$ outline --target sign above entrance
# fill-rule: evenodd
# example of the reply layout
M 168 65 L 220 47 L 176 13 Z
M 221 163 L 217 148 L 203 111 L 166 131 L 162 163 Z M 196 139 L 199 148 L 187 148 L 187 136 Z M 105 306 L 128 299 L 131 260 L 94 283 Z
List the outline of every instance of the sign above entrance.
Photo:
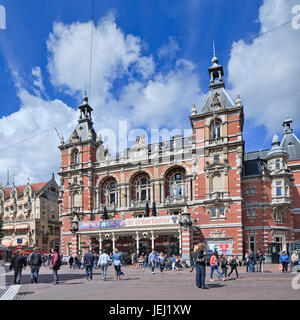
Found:
M 94 221 L 82 222 L 79 223 L 79 230 L 99 229 L 114 228 L 133 227 L 137 227 L 141 226 L 142 227 L 156 225 L 160 225 L 179 224 L 179 216 L 161 216 L 159 217 L 134 218 L 133 219 L 111 220 Z

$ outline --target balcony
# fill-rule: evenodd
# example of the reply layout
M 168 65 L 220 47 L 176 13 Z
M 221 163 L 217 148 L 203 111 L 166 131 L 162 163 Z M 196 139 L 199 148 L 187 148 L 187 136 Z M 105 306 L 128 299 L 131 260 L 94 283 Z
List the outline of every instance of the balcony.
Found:
M 272 204 L 275 205 L 289 205 L 290 203 L 290 197 L 284 196 L 275 196 L 277 197 L 272 197 Z

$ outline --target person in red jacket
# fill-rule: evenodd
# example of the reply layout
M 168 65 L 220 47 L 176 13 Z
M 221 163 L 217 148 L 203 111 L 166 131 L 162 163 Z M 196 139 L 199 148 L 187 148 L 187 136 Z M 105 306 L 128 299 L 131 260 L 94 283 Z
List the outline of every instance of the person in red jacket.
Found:
M 58 284 L 58 275 L 57 273 L 60 268 L 61 264 L 60 257 L 57 249 L 52 249 L 51 266 L 51 267 L 53 271 L 53 283 L 54 285 Z
M 226 278 L 224 278 L 219 270 L 219 256 L 217 250 L 211 257 L 210 262 L 211 270 L 210 277 L 210 281 L 214 281 L 213 279 L 213 275 L 215 269 L 216 270 L 221 280 L 226 280 Z

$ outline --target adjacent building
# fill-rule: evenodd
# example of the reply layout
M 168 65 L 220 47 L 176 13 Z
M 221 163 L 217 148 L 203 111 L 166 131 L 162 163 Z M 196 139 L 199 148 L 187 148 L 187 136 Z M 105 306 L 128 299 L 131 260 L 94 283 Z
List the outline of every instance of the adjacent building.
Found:
M 103 146 L 102 137 L 95 134 L 91 115 L 93 110 L 89 104 L 87 96 L 79 107 L 80 113 L 77 126 L 68 140 L 60 144 L 62 162 L 59 173 L 61 186 L 60 196 L 62 229 L 61 234 L 61 249 L 64 255 L 78 254 L 86 245 L 97 251 L 107 250 L 111 251 L 116 247 L 121 251 L 126 253 L 149 251 L 153 248 L 168 254 L 179 254 L 189 263 L 193 246 L 200 241 L 204 241 L 208 250 L 217 250 L 221 253 L 242 257 L 247 249 L 263 249 L 269 259 L 277 259 L 278 253 L 300 238 L 300 142 L 293 132 L 291 119 L 286 119 L 283 124 L 285 132 L 281 143 L 275 135 L 270 149 L 256 152 L 245 153 L 243 135 L 244 116 L 242 102 L 239 96 L 233 101 L 225 89 L 223 68 L 214 54 L 212 65 L 208 70 L 210 79 L 208 94 L 200 107 L 192 106 L 190 118 L 193 135 L 188 137 L 177 135 L 166 141 L 149 144 L 145 143 L 143 136 L 138 137 L 134 146 L 121 152 L 116 158 L 109 157 L 108 150 Z
M 23 250 L 31 251 L 34 247 L 38 247 L 43 251 L 49 252 L 50 248 L 59 247 L 60 235 L 59 208 L 58 202 L 59 188 L 55 180 L 53 175 L 52 179 L 46 182 L 9 187 L 10 188 L 0 188 L 0 210 L 3 220 L 3 230 L 5 235 L 2 240 L 2 244 L 10 248 L 22 247 Z

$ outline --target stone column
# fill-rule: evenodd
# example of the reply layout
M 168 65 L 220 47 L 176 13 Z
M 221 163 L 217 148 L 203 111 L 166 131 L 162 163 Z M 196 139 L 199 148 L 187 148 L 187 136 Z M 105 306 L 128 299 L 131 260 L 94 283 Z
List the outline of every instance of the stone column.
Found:
M 136 247 L 137 259 L 139 256 L 139 234 L 140 233 L 136 232 Z
M 71 239 L 72 247 L 72 255 L 77 255 L 78 253 L 78 234 L 76 234 L 72 236 L 72 241 Z
M 190 261 L 191 243 L 191 235 L 190 228 L 186 229 L 182 228 L 181 238 L 182 244 L 182 257 L 188 266 L 190 266 Z
M 154 242 L 155 240 L 154 233 L 155 232 L 151 231 L 151 246 L 152 248 L 150 249 L 154 250 Z
M 163 180 L 161 187 L 162 187 L 161 190 L 161 202 L 164 203 L 165 199 L 165 183 Z
M 112 239 L 113 251 L 115 248 L 115 233 L 112 233 Z
M 125 205 L 127 207 L 129 207 L 130 203 L 129 202 L 129 187 L 128 185 L 124 187 L 124 191 Z
M 181 229 L 178 230 L 178 234 L 179 248 L 179 254 L 181 257 L 182 253 L 182 242 Z
M 102 235 L 103 234 L 99 233 L 99 251 L 100 255 L 102 252 Z

